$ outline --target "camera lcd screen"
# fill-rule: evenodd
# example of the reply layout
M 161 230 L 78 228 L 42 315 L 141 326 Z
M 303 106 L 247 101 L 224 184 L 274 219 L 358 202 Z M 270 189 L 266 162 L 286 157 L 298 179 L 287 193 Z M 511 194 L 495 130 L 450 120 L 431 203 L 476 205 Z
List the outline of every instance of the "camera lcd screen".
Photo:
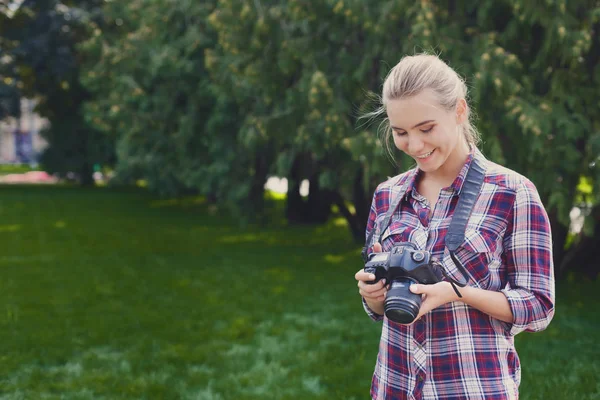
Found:
M 384 262 L 387 260 L 389 253 L 375 253 L 377 254 L 371 257 L 370 262 Z

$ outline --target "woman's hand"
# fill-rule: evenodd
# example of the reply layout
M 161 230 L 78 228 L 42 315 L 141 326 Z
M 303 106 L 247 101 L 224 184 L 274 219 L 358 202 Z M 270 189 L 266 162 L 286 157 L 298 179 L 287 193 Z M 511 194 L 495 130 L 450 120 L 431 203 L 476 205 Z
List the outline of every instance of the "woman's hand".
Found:
M 355 278 L 358 282 L 359 293 L 365 300 L 370 308 L 374 311 L 380 314 L 383 314 L 383 304 L 387 291 L 385 279 L 381 279 L 378 283 L 372 284 L 366 283 L 375 279 L 375 275 L 364 272 L 363 268 L 355 274 Z M 377 242 L 373 247 L 373 252 L 381 252 L 383 247 Z
M 459 298 L 452 287 L 450 283 L 446 281 L 442 281 L 435 284 L 412 284 L 410 287 L 411 292 L 417 294 L 422 294 L 422 303 L 417 317 L 415 321 L 417 320 L 430 311 L 440 306 L 450 302 L 459 300 Z

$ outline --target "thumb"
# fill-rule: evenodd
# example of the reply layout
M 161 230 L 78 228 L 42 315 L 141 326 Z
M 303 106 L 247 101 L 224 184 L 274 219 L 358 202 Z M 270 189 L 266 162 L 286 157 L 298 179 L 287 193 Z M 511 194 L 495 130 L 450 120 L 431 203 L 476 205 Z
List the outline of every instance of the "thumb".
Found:
M 380 243 L 375 243 L 373 246 L 373 252 L 382 252 L 382 247 Z
M 410 291 L 415 294 L 425 294 L 427 290 L 425 285 L 417 284 L 411 284 L 410 287 Z

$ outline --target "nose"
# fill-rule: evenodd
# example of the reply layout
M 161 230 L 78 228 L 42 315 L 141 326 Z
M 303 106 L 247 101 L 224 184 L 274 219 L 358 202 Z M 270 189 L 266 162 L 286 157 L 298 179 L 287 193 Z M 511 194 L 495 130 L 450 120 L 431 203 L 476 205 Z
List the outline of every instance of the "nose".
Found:
M 408 142 L 407 147 L 408 153 L 412 155 L 419 155 L 424 146 L 424 144 L 422 140 L 419 136 L 418 134 L 409 133 L 408 135 L 407 133 L 408 138 Z

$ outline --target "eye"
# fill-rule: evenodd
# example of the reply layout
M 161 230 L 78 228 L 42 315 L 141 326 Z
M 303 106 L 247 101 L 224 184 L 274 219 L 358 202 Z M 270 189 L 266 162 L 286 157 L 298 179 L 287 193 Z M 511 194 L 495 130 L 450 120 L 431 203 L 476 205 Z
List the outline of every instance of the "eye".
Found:
M 432 125 L 426 129 L 422 129 L 421 132 L 426 133 L 428 133 L 432 131 L 434 127 L 434 125 Z
M 404 131 L 394 131 L 394 133 L 398 136 L 405 136 L 406 134 L 406 132 Z

